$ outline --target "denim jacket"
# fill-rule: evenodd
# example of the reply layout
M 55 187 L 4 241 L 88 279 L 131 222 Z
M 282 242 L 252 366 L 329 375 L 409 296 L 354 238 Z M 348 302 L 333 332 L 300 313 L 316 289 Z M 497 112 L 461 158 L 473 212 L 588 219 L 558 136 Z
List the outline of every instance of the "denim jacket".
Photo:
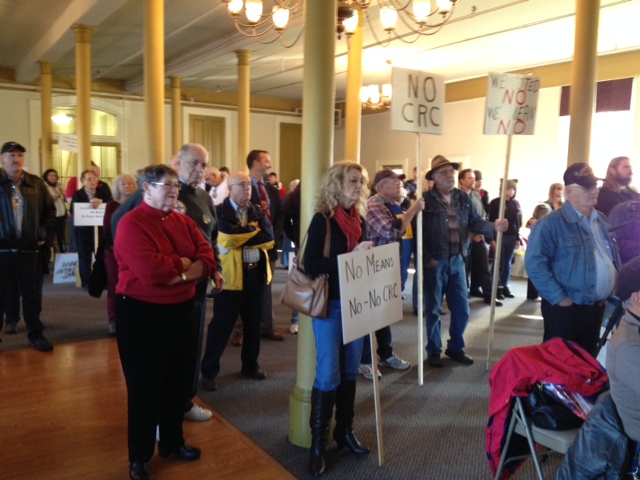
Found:
M 422 194 L 425 201 L 425 208 L 423 212 L 423 262 L 425 266 L 433 259 L 440 260 L 449 258 L 449 231 L 447 207 L 442 196 L 436 188 Z M 460 237 L 460 243 L 463 257 L 468 254 L 469 232 L 482 234 L 489 238 L 493 236 L 494 224 L 485 220 L 475 212 L 472 206 L 470 196 L 455 187 L 451 194 L 451 201 L 456 211 Z
M 596 265 L 595 252 L 596 246 L 591 233 L 580 219 L 576 210 L 569 202 L 565 202 L 562 207 L 542 218 L 533 228 L 528 243 L 525 256 L 525 262 L 527 274 L 543 298 L 555 306 L 568 296 L 575 304 L 588 305 L 602 299 L 595 298 L 595 288 L 596 280 L 595 273 Z M 617 247 L 608 230 L 610 226 L 605 216 L 598 211 L 598 221 L 613 254 L 613 261 L 617 270 L 620 266 L 620 262 Z

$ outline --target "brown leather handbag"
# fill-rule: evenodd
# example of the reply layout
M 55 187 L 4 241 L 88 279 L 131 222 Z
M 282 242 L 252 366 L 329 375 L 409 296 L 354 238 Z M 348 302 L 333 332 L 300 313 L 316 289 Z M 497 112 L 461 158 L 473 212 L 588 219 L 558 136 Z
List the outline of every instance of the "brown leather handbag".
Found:
M 315 278 L 312 278 L 304 272 L 301 255 L 297 255 L 294 259 L 293 263 L 290 268 L 286 284 L 281 297 L 281 303 L 299 312 L 314 318 L 327 318 L 329 288 L 328 279 L 328 275 L 323 274 Z M 330 223 L 328 218 L 326 218 L 327 224 L 325 240 L 323 252 L 323 256 L 329 258 L 330 240 Z M 301 250 L 302 253 L 306 244 L 306 234 Z

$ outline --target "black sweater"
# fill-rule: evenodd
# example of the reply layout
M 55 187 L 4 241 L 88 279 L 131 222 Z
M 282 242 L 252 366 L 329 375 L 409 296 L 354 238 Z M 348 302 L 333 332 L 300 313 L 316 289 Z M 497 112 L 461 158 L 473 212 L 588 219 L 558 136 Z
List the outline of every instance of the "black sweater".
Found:
M 310 275 L 314 278 L 322 274 L 328 274 L 329 278 L 329 300 L 340 299 L 339 278 L 337 256 L 341 254 L 348 253 L 347 246 L 347 239 L 334 218 L 330 219 L 330 227 L 331 231 L 330 240 L 330 254 L 329 258 L 323 257 L 323 253 L 326 230 L 326 217 L 321 213 L 316 213 L 312 219 L 311 223 L 308 230 L 306 246 L 303 255 L 303 265 L 306 273 Z M 365 220 L 361 218 L 362 235 L 359 240 L 360 243 L 366 239 L 366 229 Z

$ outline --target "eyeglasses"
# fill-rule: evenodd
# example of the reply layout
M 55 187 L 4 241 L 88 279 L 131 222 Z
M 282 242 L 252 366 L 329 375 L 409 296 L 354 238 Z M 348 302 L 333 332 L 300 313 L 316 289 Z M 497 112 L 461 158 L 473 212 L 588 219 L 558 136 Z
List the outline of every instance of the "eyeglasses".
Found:
M 392 184 L 398 186 L 402 187 L 404 185 L 403 181 L 399 180 L 395 181 L 393 181 Z
M 238 183 L 230 183 L 229 186 L 231 187 L 238 186 L 244 188 L 251 188 L 251 182 L 242 182 Z
M 173 189 L 174 188 L 180 191 L 183 185 L 179 182 L 169 182 L 165 183 L 161 182 L 147 182 L 153 185 L 159 186 L 163 186 L 169 189 Z

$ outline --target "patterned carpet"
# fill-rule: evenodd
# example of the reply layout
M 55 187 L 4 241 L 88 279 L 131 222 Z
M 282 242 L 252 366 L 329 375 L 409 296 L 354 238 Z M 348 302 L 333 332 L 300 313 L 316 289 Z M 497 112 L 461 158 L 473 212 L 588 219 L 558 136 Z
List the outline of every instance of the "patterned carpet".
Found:
M 412 369 L 401 372 L 382 367 L 381 393 L 385 464 L 378 467 L 374 407 L 372 383 L 361 377 L 358 381 L 355 424 L 359 439 L 372 448 L 372 453 L 364 458 L 357 458 L 335 448 L 335 443 L 329 444 L 326 479 L 490 479 L 491 475 L 485 452 L 485 433 L 489 397 L 488 374 L 485 370 L 489 309 L 479 298 L 471 301 L 471 320 L 465 336 L 468 345 L 466 351 L 476 359 L 475 365 L 464 367 L 444 357 L 445 368 L 435 369 L 425 366 L 424 386 L 418 386 L 417 369 L 416 317 L 412 314 L 410 294 L 404 303 L 405 319 L 392 327 L 394 351 L 412 364 Z M 288 334 L 290 312 L 277 302 L 287 273 L 280 268 L 276 273 L 273 293 L 279 331 L 286 334 L 283 342 L 263 340 L 260 359 L 261 365 L 268 375 L 267 380 L 259 382 L 240 378 L 240 350 L 230 346 L 225 350 L 217 393 L 200 392 L 201 399 L 257 443 L 298 478 L 310 478 L 306 471 L 307 449 L 292 446 L 287 440 L 289 397 L 295 384 L 297 337 Z M 42 319 L 48 326 L 45 335 L 55 344 L 105 338 L 107 330 L 105 296 L 97 300 L 71 285 L 54 285 L 46 278 Z M 493 357 L 493 364 L 511 347 L 540 343 L 542 335 L 542 324 L 538 303 L 525 301 L 526 281 L 516 278 L 511 287 L 517 298 L 504 300 L 505 306 L 497 309 Z M 0 334 L 0 351 L 27 347 L 26 333 L 21 322 L 19 335 Z M 553 478 L 561 458 L 553 456 L 543 464 L 545 478 Z M 519 480 L 536 478 L 532 462 L 528 460 L 515 477 Z M 443 317 L 443 332 L 448 328 L 448 315 Z

